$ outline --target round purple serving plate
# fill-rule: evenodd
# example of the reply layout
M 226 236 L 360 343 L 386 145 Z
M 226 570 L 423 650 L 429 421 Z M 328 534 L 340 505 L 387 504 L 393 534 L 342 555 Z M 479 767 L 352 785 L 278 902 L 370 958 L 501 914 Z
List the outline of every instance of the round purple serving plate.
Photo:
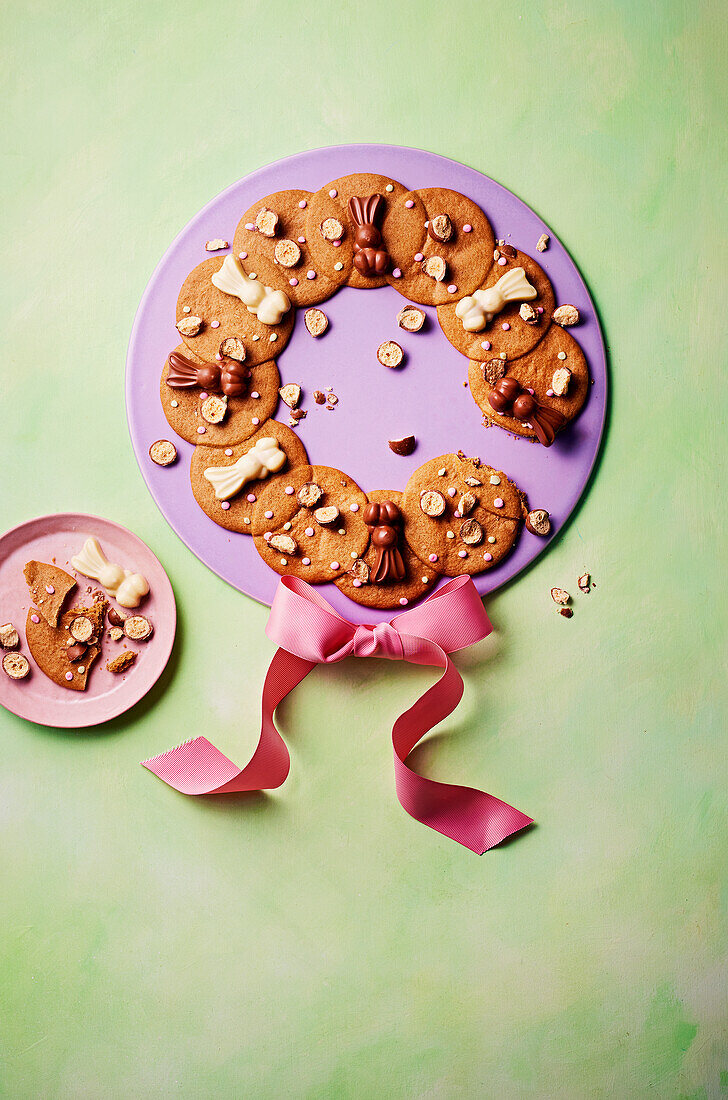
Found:
M 12 621 L 21 638 L 20 650 L 30 661 L 31 673 L 25 680 L 15 681 L 0 671 L 0 704 L 17 716 L 39 724 L 61 728 L 82 728 L 96 725 L 121 715 L 146 695 L 161 675 L 170 657 L 176 630 L 176 606 L 171 584 L 161 563 L 141 539 L 123 527 L 107 519 L 79 513 L 61 513 L 39 517 L 12 528 L 0 537 L 0 622 Z M 56 564 L 76 578 L 78 587 L 70 593 L 63 607 L 69 607 L 89 596 L 86 587 L 99 588 L 95 582 L 76 572 L 69 563 L 89 536 L 96 536 L 109 560 L 143 574 L 149 582 L 150 591 L 139 607 L 139 612 L 149 617 L 155 631 L 147 643 L 127 647 L 138 651 L 137 661 L 125 674 L 113 674 L 105 668 L 107 661 L 122 652 L 122 643 L 103 641 L 101 653 L 90 672 L 85 692 L 70 691 L 54 683 L 36 665 L 25 640 L 26 614 L 32 603 L 23 573 L 24 564 L 32 559 Z
M 180 456 L 175 466 L 160 469 L 149 460 L 148 449 L 155 439 L 173 437 L 159 401 L 159 379 L 167 354 L 180 341 L 174 323 L 178 291 L 189 271 L 206 257 L 205 241 L 219 237 L 231 241 L 241 214 L 256 201 L 278 190 L 297 188 L 315 191 L 332 179 L 361 170 L 389 175 L 411 189 L 440 186 L 458 190 L 482 206 L 497 235 L 539 259 L 554 287 L 557 303 L 574 303 L 582 319 L 572 332 L 586 354 L 593 380 L 585 409 L 548 450 L 494 427 L 483 428 L 480 412 L 465 385 L 469 361 L 451 346 L 441 331 L 434 308 L 424 307 L 428 320 L 421 333 L 409 334 L 397 327 L 396 316 L 405 301 L 392 287 L 363 291 L 346 287 L 322 305 L 331 323 L 325 336 L 314 341 L 305 329 L 302 309 L 298 311 L 291 341 L 277 359 L 282 381 L 301 383 L 308 417 L 296 428 L 313 464 L 335 466 L 350 475 L 364 490 L 403 489 L 411 473 L 428 458 L 460 449 L 506 472 L 527 495 L 531 507 L 549 510 L 556 535 L 580 499 L 596 460 L 604 425 L 607 391 L 606 353 L 593 303 L 574 263 L 547 225 L 515 195 L 484 175 L 457 162 L 421 150 L 385 145 L 348 145 L 322 148 L 292 156 L 251 173 L 217 196 L 192 219 L 168 249 L 148 283 L 135 319 L 127 357 L 126 400 L 131 439 L 142 474 L 159 508 L 176 533 L 205 564 L 235 588 L 270 606 L 280 578 L 261 560 L 250 538 L 218 527 L 196 506 L 188 480 L 192 445 L 174 437 Z M 490 593 L 514 577 L 546 549 L 550 541 L 524 531 L 515 550 L 500 566 L 473 578 L 480 594 Z M 391 618 L 392 613 L 360 607 L 327 583 L 321 591 L 337 611 L 353 622 L 375 622 Z M 384 339 L 396 339 L 406 351 L 404 368 L 392 372 L 378 364 L 375 350 Z M 388 448 L 388 440 L 414 433 L 418 445 L 410 457 L 397 456 Z M 332 388 L 340 400 L 332 412 L 314 403 L 311 391 Z M 543 232 L 551 236 L 548 251 L 536 253 L 536 243 Z

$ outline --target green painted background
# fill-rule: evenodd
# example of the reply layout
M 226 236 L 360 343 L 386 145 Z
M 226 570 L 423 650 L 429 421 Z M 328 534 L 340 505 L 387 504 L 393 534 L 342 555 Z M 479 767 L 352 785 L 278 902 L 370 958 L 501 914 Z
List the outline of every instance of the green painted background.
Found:
M 129 716 L 90 734 L 41 729 L 0 713 L 0 1094 L 14 1098 L 261 1097 L 331 1098 L 716 1097 L 728 1091 L 725 858 L 726 750 L 724 497 L 726 468 L 725 8 L 718 2 L 433 2 L 149 1 L 5 0 L 0 18 L 2 113 L 2 456 L 0 527 L 49 511 L 82 508 L 131 526 L 165 561 L 179 599 L 179 643 L 161 686 Z M 233 592 L 198 563 L 161 520 L 136 468 L 125 426 L 122 371 L 134 311 L 152 269 L 174 235 L 209 198 L 247 171 L 293 151 L 343 141 L 382 141 L 430 148 L 487 172 L 536 207 L 570 249 L 598 304 L 610 348 L 613 396 L 606 448 L 587 501 L 549 556 L 487 604 L 497 634 L 457 660 L 467 682 L 464 705 L 419 758 L 440 777 L 479 783 L 535 815 L 538 828 L 480 859 L 410 820 L 394 800 L 388 729 L 395 715 L 431 679 L 425 671 L 353 662 L 315 674 L 281 710 L 295 762 L 287 785 L 272 797 L 193 800 L 174 795 L 136 762 L 201 730 L 240 763 L 255 742 L 259 690 L 273 648 L 263 634 L 266 610 Z M 553 612 L 551 584 L 571 587 L 587 567 L 598 585 L 567 623 Z

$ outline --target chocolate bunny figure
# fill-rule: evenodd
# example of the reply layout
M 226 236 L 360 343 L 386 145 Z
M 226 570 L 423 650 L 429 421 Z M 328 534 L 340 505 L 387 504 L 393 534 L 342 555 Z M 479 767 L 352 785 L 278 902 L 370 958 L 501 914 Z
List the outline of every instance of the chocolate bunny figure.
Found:
M 222 392 L 225 396 L 232 397 L 241 396 L 246 392 L 251 375 L 250 368 L 244 366 L 236 360 L 224 359 L 220 363 L 212 362 L 197 364 L 185 356 L 175 351 L 168 356 L 170 368 L 166 384 L 172 388 L 192 388 L 199 387 L 213 393 Z
M 405 566 L 398 546 L 399 536 L 398 528 L 402 522 L 401 512 L 397 505 L 390 501 L 379 503 L 370 503 L 364 508 L 363 519 L 371 533 L 371 543 L 376 548 L 377 554 L 371 577 L 373 583 L 381 583 L 393 580 L 402 581 L 406 574 Z
M 384 197 L 380 194 L 375 194 L 368 197 L 350 197 L 348 205 L 349 213 L 356 226 L 354 241 L 354 250 L 353 263 L 359 273 L 366 277 L 385 274 L 389 268 L 390 260 L 389 254 L 382 246 L 382 235 L 376 223 L 380 220 L 384 210 Z
M 540 443 L 548 448 L 554 441 L 556 433 L 562 429 L 566 422 L 566 418 L 556 410 L 540 404 L 528 390 L 522 387 L 518 380 L 511 376 L 506 376 L 497 382 L 488 397 L 489 403 L 496 412 L 505 414 L 510 412 L 514 417 L 532 427 Z

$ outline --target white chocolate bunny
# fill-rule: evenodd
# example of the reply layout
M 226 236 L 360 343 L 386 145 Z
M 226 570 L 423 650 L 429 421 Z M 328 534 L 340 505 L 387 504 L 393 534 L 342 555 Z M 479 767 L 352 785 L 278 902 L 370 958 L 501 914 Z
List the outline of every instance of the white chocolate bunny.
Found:
M 216 499 L 227 500 L 238 493 L 247 482 L 268 477 L 269 473 L 278 472 L 286 462 L 286 453 L 279 447 L 277 439 L 270 437 L 259 438 L 256 444 L 233 464 L 205 469 L 204 475 L 214 488 Z
M 480 332 L 507 303 L 514 301 L 528 301 L 537 297 L 537 290 L 528 282 L 523 267 L 511 268 L 500 278 L 495 285 L 485 290 L 476 290 L 473 295 L 462 298 L 457 304 L 455 312 L 462 322 L 465 331 Z
M 237 258 L 229 253 L 225 258 L 219 271 L 211 275 L 211 282 L 224 293 L 238 297 L 246 306 L 249 312 L 257 316 L 258 320 L 267 325 L 271 326 L 279 324 L 292 305 L 284 292 L 261 284 L 258 280 L 250 278 L 243 270 Z
M 122 606 L 128 608 L 136 608 L 149 590 L 149 586 L 145 577 L 139 573 L 134 573 L 108 561 L 103 552 L 97 539 L 91 536 L 86 541 L 80 553 L 71 558 L 71 564 L 76 571 L 96 581 Z

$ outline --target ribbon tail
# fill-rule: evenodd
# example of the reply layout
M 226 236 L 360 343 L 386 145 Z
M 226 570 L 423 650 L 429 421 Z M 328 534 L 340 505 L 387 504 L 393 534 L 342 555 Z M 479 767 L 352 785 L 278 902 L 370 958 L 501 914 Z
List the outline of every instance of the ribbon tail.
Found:
M 202 735 L 167 752 L 144 761 L 142 765 L 176 790 L 188 795 L 217 794 L 273 789 L 282 785 L 289 773 L 290 757 L 286 746 L 274 723 L 274 713 L 277 706 L 308 674 L 317 664 L 278 648 L 270 664 L 263 689 L 261 731 L 258 744 L 248 764 L 241 770 Z
M 439 680 L 420 697 L 411 708 L 400 716 L 394 724 L 392 735 L 397 795 L 402 806 L 413 818 L 468 848 L 479 855 L 503 841 L 507 837 L 531 824 L 533 819 L 492 795 L 474 788 L 435 781 L 420 775 L 407 765 L 406 760 L 412 750 L 425 734 L 455 710 L 463 694 L 463 680 L 449 657 L 441 647 L 424 639 L 413 639 L 417 646 L 408 653 L 405 649 L 405 659 L 413 663 L 436 666 L 445 670 Z

